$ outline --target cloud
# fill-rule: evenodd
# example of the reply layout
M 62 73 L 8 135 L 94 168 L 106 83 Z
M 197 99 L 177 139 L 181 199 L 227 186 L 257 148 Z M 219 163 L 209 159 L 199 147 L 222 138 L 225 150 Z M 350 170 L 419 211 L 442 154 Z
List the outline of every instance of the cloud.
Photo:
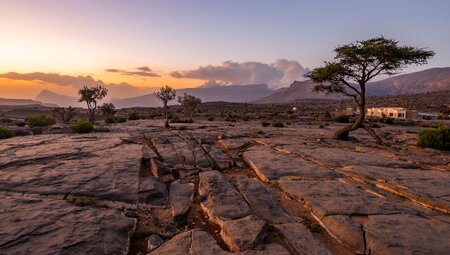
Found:
M 34 81 L 47 83 L 54 84 L 60 86 L 68 86 L 79 89 L 85 86 L 91 87 L 89 86 L 101 85 L 105 86 L 108 90 L 108 97 L 113 98 L 120 98 L 131 97 L 153 92 L 156 88 L 143 88 L 134 86 L 131 84 L 123 82 L 121 83 L 105 83 L 100 80 L 96 80 L 90 76 L 77 76 L 63 75 L 55 73 L 44 73 L 40 72 L 28 73 L 19 73 L 12 72 L 8 73 L 0 74 L 0 78 L 5 78 L 13 80 L 17 80 Z
M 224 86 L 228 85 L 227 83 L 219 82 L 215 80 L 209 80 L 199 86 L 197 87 L 202 88 L 207 88 L 211 87 Z
M 290 85 L 295 80 L 302 80 L 304 74 L 308 72 L 308 69 L 303 68 L 297 61 L 291 61 L 284 59 L 278 59 L 275 63 L 269 64 L 258 62 L 242 62 L 242 63 L 227 61 L 218 66 L 209 65 L 207 66 L 201 66 L 197 69 L 184 71 L 173 71 L 170 75 L 175 78 L 185 78 L 200 79 L 220 84 L 224 84 L 228 85 L 233 84 L 267 84 L 272 87 L 276 88 Z M 207 81 L 204 85 L 208 85 Z
M 160 77 L 160 75 L 155 72 L 153 72 L 149 67 L 143 66 L 145 67 L 138 67 L 133 70 L 129 70 L 113 69 L 106 69 L 105 71 L 114 73 L 118 73 L 122 75 L 136 76 L 145 77 Z

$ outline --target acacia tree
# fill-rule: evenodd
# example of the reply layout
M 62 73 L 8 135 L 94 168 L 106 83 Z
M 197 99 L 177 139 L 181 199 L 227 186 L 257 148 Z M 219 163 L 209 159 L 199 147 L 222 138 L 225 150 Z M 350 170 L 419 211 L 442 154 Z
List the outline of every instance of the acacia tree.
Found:
M 63 107 L 59 108 L 57 108 L 54 110 L 56 114 L 58 114 L 60 118 L 63 123 L 68 123 L 74 118 L 77 113 L 76 109 L 70 106 L 67 109 Z
M 169 127 L 168 112 L 168 103 L 176 98 L 176 91 L 171 87 L 167 85 L 162 87 L 161 87 L 159 91 L 154 93 L 155 96 L 163 103 L 163 107 L 165 118 L 165 122 L 164 126 L 167 128 Z
M 184 94 L 182 97 L 178 97 L 178 102 L 184 107 L 185 111 L 188 115 L 189 119 L 189 121 L 192 121 L 193 115 L 197 107 L 202 103 L 201 99 L 189 94 L 185 93 Z
M 366 106 L 365 96 L 367 83 L 375 77 L 379 75 L 392 75 L 400 73 L 403 69 L 409 65 L 421 65 L 426 64 L 428 59 L 434 56 L 434 52 L 421 48 L 417 48 L 409 46 L 399 46 L 397 41 L 391 39 L 387 39 L 382 36 L 337 47 L 334 51 L 336 54 L 334 60 L 325 62 L 324 66 L 313 69 L 307 76 L 318 85 L 313 86 L 316 92 L 325 92 L 326 94 L 339 93 L 349 97 L 353 98 L 359 109 L 359 115 L 355 122 L 339 130 L 334 134 L 333 138 L 340 140 L 348 140 L 349 132 L 353 131 L 361 127 L 365 129 L 379 144 L 383 144 L 382 139 L 368 126 L 363 123 L 366 115 Z
M 88 110 L 89 117 L 89 121 L 92 125 L 95 121 L 95 111 L 97 108 L 98 101 L 102 99 L 106 96 L 108 91 L 105 87 L 101 85 L 98 85 L 94 87 L 89 87 L 85 86 L 81 89 L 79 91 L 80 99 L 77 101 L 82 102 L 86 102 Z
M 100 109 L 103 115 L 107 117 L 113 117 L 116 113 L 117 111 L 114 105 L 115 104 L 109 103 L 104 103 L 101 107 L 100 105 Z

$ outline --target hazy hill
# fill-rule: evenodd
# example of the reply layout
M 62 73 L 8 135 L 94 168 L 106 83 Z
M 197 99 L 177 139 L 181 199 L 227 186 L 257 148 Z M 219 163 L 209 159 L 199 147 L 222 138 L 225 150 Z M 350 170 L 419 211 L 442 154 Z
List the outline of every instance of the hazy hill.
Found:
M 14 106 L 33 105 L 38 105 L 51 107 L 55 107 L 57 105 L 46 103 L 42 103 L 42 102 L 29 99 L 10 99 L 0 98 L 0 105 L 5 106 Z
M 240 85 L 220 86 L 179 89 L 177 91 L 177 95 L 182 95 L 184 92 L 195 96 L 201 98 L 203 102 L 221 101 L 232 102 L 251 102 L 263 97 L 267 96 L 273 93 L 273 90 L 269 89 L 266 84 L 258 84 L 254 85 Z M 152 94 L 146 94 L 148 95 L 123 99 L 111 100 L 119 108 L 123 108 L 139 106 L 144 107 L 150 107 L 161 106 L 161 102 Z
M 59 94 L 56 93 L 48 90 L 43 90 L 36 96 L 36 100 L 37 100 L 48 103 L 55 104 L 62 107 L 70 107 L 68 106 L 77 107 L 82 107 L 85 105 L 79 102 L 78 103 L 78 98 Z
M 434 68 L 412 73 L 395 76 L 379 81 L 367 84 L 367 96 L 383 96 L 388 95 L 411 94 L 422 93 L 445 90 L 450 90 L 450 67 L 445 68 Z M 260 103 L 288 103 L 303 99 L 323 99 L 327 98 L 332 99 L 341 99 L 346 97 L 335 95 L 326 96 L 322 93 L 317 93 L 312 90 L 314 84 L 310 81 L 295 81 L 289 88 L 277 90 L 271 95 L 260 99 L 255 102 Z

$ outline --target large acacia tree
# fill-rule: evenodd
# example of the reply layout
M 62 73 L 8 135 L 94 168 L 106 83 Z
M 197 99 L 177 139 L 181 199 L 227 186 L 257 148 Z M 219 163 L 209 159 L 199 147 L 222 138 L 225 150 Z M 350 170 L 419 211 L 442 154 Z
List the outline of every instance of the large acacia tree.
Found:
M 365 99 L 367 83 L 375 77 L 381 75 L 392 75 L 397 74 L 409 65 L 421 65 L 426 64 L 428 59 L 434 56 L 434 52 L 421 48 L 417 48 L 409 46 L 400 46 L 396 40 L 387 39 L 382 36 L 337 47 L 334 51 L 336 55 L 333 61 L 326 61 L 322 67 L 316 68 L 307 75 L 316 84 L 313 89 L 318 92 L 324 92 L 327 94 L 338 93 L 353 98 L 359 110 L 359 115 L 355 122 L 339 130 L 334 134 L 333 139 L 348 140 L 349 132 L 353 131 L 361 127 L 368 131 L 369 134 L 376 139 L 377 143 L 382 144 L 382 139 L 367 125 L 363 124 L 366 113 L 366 103 Z

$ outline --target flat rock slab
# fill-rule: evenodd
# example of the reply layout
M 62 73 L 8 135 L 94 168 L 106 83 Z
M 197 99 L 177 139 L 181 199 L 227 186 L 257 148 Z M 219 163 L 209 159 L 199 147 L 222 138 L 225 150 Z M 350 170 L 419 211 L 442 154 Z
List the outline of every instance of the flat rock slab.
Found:
M 152 207 L 162 207 L 166 205 L 168 198 L 168 192 L 165 184 L 161 182 L 158 178 L 152 176 L 142 177 L 139 189 L 138 197 L 139 205 L 143 206 Z
M 75 206 L 63 200 L 44 199 L 2 194 L 0 200 L 1 225 L 0 230 L 0 254 L 50 254 L 58 254 L 62 255 L 71 254 L 75 255 L 82 254 L 128 254 L 129 239 L 134 230 L 136 223 L 135 219 L 126 217 L 117 210 Z
M 364 225 L 368 246 L 372 254 L 376 255 L 380 254 L 387 255 L 412 254 L 427 254 L 431 255 L 450 254 L 450 224 L 434 220 L 411 215 L 376 215 L 369 216 L 368 220 Z
M 287 223 L 281 224 L 274 225 L 276 230 L 279 232 L 282 237 L 288 244 L 293 251 L 295 251 L 295 254 L 305 254 L 326 255 L 330 255 L 332 254 L 321 241 L 315 238 L 307 227 L 300 223 Z
M 325 178 L 327 179 L 340 177 L 340 175 L 328 169 L 321 167 L 302 159 L 297 156 L 285 153 L 275 151 L 265 146 L 255 146 L 243 153 L 243 158 L 251 167 L 256 173 L 260 179 L 266 182 L 273 180 L 277 180 L 282 177 L 287 176 L 292 176 L 307 179 L 316 179 Z
M 343 244 L 347 246 L 360 254 L 364 254 L 365 251 L 363 226 L 359 223 L 351 219 L 351 217 L 344 215 L 329 215 L 331 216 L 326 216 L 321 220 L 327 231 L 330 233 Z
M 234 163 L 233 159 L 229 157 L 226 153 L 223 152 L 221 148 L 215 146 L 207 145 L 203 145 L 203 147 L 208 154 L 210 158 L 214 161 L 214 165 L 220 170 L 225 170 L 231 168 L 234 164 Z
M 255 216 L 251 215 L 240 219 L 229 221 L 224 222 L 222 227 L 221 234 L 222 238 L 227 245 L 231 251 L 235 252 L 240 251 L 244 251 L 252 248 L 259 242 L 265 238 L 267 232 L 266 227 L 265 221 L 261 220 Z
M 222 139 L 218 141 L 218 144 L 224 149 L 228 151 L 232 151 L 240 149 L 248 145 L 252 142 L 252 139 L 246 138 L 240 138 L 236 139 Z
M 244 197 L 250 205 L 257 216 L 263 219 L 272 223 L 286 223 L 294 221 L 283 211 L 280 205 L 278 196 L 265 184 L 256 179 L 251 179 L 244 176 L 239 176 L 233 180 L 236 186 L 240 192 Z
M 241 218 L 250 215 L 252 212 L 250 208 L 242 196 L 228 181 L 220 172 L 216 171 L 199 172 L 200 179 L 199 184 L 199 195 L 205 197 L 205 201 L 201 202 L 202 207 L 211 219 L 220 225 L 225 220 L 232 220 Z
M 356 177 L 372 183 L 380 187 L 384 187 L 411 199 L 420 202 L 444 212 L 450 213 L 450 200 L 448 199 L 450 195 L 450 173 L 434 170 L 411 169 L 399 168 L 364 166 L 350 166 L 342 168 L 342 171 Z
M 31 137 L 37 140 L 9 138 L 6 145 L 2 143 L 0 151 L 1 156 L 0 179 L 0 190 L 51 195 L 64 195 L 68 194 L 89 196 L 100 199 L 130 203 L 136 203 L 140 170 L 142 145 L 135 144 L 129 135 L 121 133 L 113 133 L 109 134 L 66 135 L 62 137 L 58 135 L 46 135 L 42 137 Z
M 417 213 L 411 209 L 389 202 L 379 197 L 356 188 L 351 187 L 338 181 L 302 181 L 280 180 L 279 184 L 282 190 L 293 196 L 299 200 L 305 200 L 307 204 L 311 209 L 314 215 L 320 219 L 327 215 L 351 215 L 364 216 L 376 214 L 395 214 L 408 213 L 412 214 Z
M 188 231 L 177 235 L 150 253 L 148 255 L 166 255 L 170 254 L 183 255 L 229 255 L 233 254 L 246 255 L 289 255 L 290 253 L 283 247 L 277 244 L 269 244 L 265 245 L 264 249 L 260 251 L 250 250 L 242 252 L 232 253 L 225 251 L 219 246 L 214 238 L 208 233 L 198 229 Z
M 183 183 L 183 184 L 178 181 L 171 182 L 169 193 L 169 197 L 172 209 L 173 216 L 181 215 L 185 214 L 188 210 L 192 202 L 194 196 L 194 192 L 195 186 L 193 183 Z
M 331 167 L 342 167 L 348 165 L 360 165 L 365 166 L 369 165 L 373 166 L 392 167 L 408 167 L 412 168 L 416 165 L 414 164 L 403 161 L 386 158 L 387 157 L 366 153 L 362 153 L 343 149 L 338 147 L 324 147 L 308 148 L 300 146 L 294 145 L 281 147 L 280 148 L 305 157 L 313 160 L 319 163 L 324 166 Z
M 182 163 L 182 159 L 178 156 L 177 152 L 168 137 L 171 135 L 164 135 L 159 133 L 155 133 L 152 138 L 152 142 L 159 154 L 162 158 L 164 162 L 165 163 L 171 166 L 174 166 Z

